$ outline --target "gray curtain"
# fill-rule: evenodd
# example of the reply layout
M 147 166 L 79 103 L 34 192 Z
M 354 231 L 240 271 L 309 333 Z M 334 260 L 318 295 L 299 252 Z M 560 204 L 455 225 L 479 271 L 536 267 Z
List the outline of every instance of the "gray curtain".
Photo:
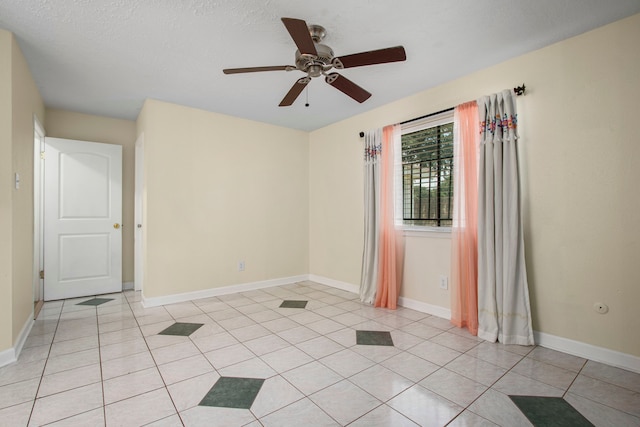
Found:
M 517 119 L 515 96 L 511 90 L 506 91 L 481 98 L 477 101 L 480 124 L 480 140 L 478 204 L 478 336 L 486 340 L 507 344 L 534 345 L 524 251 L 524 244 L 519 182 Z
M 380 161 L 382 145 L 382 129 L 365 132 L 364 143 L 364 243 L 360 289 L 360 300 L 365 303 L 373 304 L 375 300 L 378 274 L 379 236 L 380 206 Z

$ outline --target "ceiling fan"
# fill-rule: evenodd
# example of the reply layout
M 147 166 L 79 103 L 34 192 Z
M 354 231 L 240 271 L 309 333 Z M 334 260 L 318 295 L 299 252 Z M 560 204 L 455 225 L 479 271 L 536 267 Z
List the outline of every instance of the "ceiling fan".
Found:
M 403 47 L 399 46 L 353 54 L 339 57 L 335 57 L 332 49 L 328 46 L 320 43 L 326 35 L 326 31 L 321 25 L 307 25 L 304 20 L 291 18 L 282 18 L 282 21 L 290 34 L 298 49 L 295 54 L 295 65 L 271 66 L 223 69 L 224 74 L 233 74 L 272 71 L 288 71 L 299 70 L 307 75 L 299 79 L 280 102 L 279 106 L 291 106 L 312 79 L 323 75 L 327 83 L 349 96 L 360 103 L 365 101 L 372 95 L 370 93 L 347 78 L 335 72 L 328 72 L 332 69 L 343 69 L 371 65 L 403 61 L 407 58 Z

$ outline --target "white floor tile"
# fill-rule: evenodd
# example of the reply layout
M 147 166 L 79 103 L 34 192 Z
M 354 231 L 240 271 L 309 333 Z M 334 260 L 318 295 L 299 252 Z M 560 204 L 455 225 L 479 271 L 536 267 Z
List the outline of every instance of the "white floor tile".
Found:
M 580 374 L 612 384 L 640 393 L 640 373 L 636 373 L 589 360 L 580 373 Z
M 153 367 L 155 364 L 150 352 L 148 351 L 142 352 L 116 359 L 109 360 L 102 363 L 102 368 L 103 380 L 107 380 L 116 377 L 136 372 Z
M 184 423 L 185 427 L 210 427 L 213 419 L 219 426 L 243 426 L 256 420 L 249 410 L 243 409 L 197 406 L 181 413 L 181 417 Z
M 586 359 L 549 349 L 542 347 L 537 347 L 526 356 L 567 370 L 579 372 L 586 363 Z
M 250 409 L 253 414 L 258 418 L 262 417 L 301 399 L 305 396 L 280 376 L 275 376 L 265 380 Z
M 602 404 L 593 401 L 584 397 L 571 393 L 567 393 L 564 398 L 570 404 L 592 423 L 598 427 L 608 427 L 612 426 L 621 427 L 635 427 L 640 426 L 640 417 L 634 416 L 624 412 Z
M 49 375 L 43 376 L 38 392 L 38 398 L 68 390 L 87 385 L 101 382 L 101 369 L 99 364 L 94 364 L 64 371 Z
M 153 356 L 156 363 L 159 365 L 182 359 L 200 354 L 199 350 L 190 340 L 182 343 L 172 345 L 151 350 Z
M 524 415 L 511 400 L 508 396 L 492 389 L 489 389 L 473 403 L 469 406 L 468 410 L 500 426 L 519 427 L 533 427 L 532 425 Z
M 579 375 L 569 389 L 569 392 L 609 406 L 613 408 L 627 413 L 636 417 L 640 417 L 640 394 L 627 389 L 582 375 Z
M 389 358 L 380 364 L 414 382 L 418 382 L 440 368 L 439 366 L 412 354 L 405 352 Z
M 305 398 L 268 415 L 259 420 L 266 427 L 273 427 L 292 426 L 296 425 L 301 426 L 336 427 L 340 425 L 323 411 L 309 399 Z
M 490 386 L 494 383 L 508 371 L 505 369 L 480 359 L 463 354 L 446 365 L 444 366 L 449 370 L 457 373 L 486 386 Z
M 221 376 L 236 377 L 261 378 L 269 378 L 276 375 L 278 373 L 274 370 L 262 360 L 256 357 L 217 370 Z
M 443 397 L 461 406 L 465 407 L 469 405 L 487 389 L 487 387 L 449 370 L 443 368 L 430 375 L 419 383 L 423 387 L 434 392 Z
M 34 406 L 29 425 L 37 426 L 53 422 L 95 409 L 101 408 L 103 404 L 102 387 L 100 383 L 93 384 L 45 397 L 37 399 Z
M 47 425 L 47 427 L 75 427 L 98 426 L 103 426 L 105 422 L 104 419 L 104 410 L 101 406 L 101 408 L 96 409 L 73 416 Z
M 512 371 L 510 371 L 494 384 L 492 388 L 495 390 L 507 395 L 520 395 L 539 396 L 560 397 L 564 394 L 564 390 L 559 389 L 543 383 L 518 374 Z
M 443 366 L 450 362 L 462 354 L 462 353 L 429 341 L 426 341 L 407 350 L 408 352 L 420 357 L 439 366 Z
M 352 383 L 346 380 L 342 381 L 309 396 L 309 398 L 325 412 L 341 424 L 346 425 L 362 416 L 381 404 L 382 402 L 364 391 Z
M 382 405 L 369 412 L 349 425 L 351 427 L 415 427 L 418 425 L 402 415 L 387 405 Z
M 341 381 L 343 377 L 317 361 L 315 361 L 283 373 L 282 376 L 302 392 L 306 395 L 312 394 L 329 386 Z
M 279 336 L 274 334 L 270 334 L 253 340 L 245 341 L 244 345 L 248 348 L 255 354 L 259 356 L 288 347 L 291 345 Z
M 264 355 L 263 354 L 262 359 L 277 372 L 281 373 L 310 362 L 314 359 L 294 346 L 290 346 Z
M 413 382 L 400 375 L 395 373 L 384 367 L 379 365 L 375 365 L 370 368 L 355 375 L 348 379 L 381 401 L 385 402 L 412 386 Z
M 162 388 L 105 406 L 106 422 L 106 427 L 127 425 L 136 426 L 144 425 L 165 418 L 176 412 L 170 397 L 166 389 Z
M 7 427 L 26 426 L 29 420 L 33 406 L 33 402 L 31 401 L 25 403 L 8 407 L 0 410 L 0 426 Z
M 215 370 L 209 362 L 203 355 L 199 354 L 197 355 L 165 364 L 159 365 L 158 368 L 164 381 L 167 385 L 204 374 Z
M 237 344 L 219 349 L 204 354 L 216 369 L 220 369 L 255 357 L 254 354 L 241 344 Z
M 35 398 L 40 382 L 40 378 L 37 377 L 32 379 L 14 383 L 0 387 L 0 409 L 2 409 L 26 402 L 33 401 Z
M 211 372 L 206 374 L 173 384 L 168 386 L 168 390 L 175 404 L 177 409 L 181 412 L 198 405 L 220 377 L 217 372 Z
M 477 415 L 470 411 L 466 410 L 456 417 L 447 427 L 499 427 L 494 423 Z
M 318 336 L 318 337 L 302 342 L 296 345 L 300 349 L 314 358 L 317 359 L 336 353 L 345 349 L 345 347 L 332 340 L 329 339 L 323 336 Z
M 164 384 L 156 366 L 148 369 L 117 377 L 104 381 L 103 385 L 104 389 L 104 400 L 107 405 L 116 402 L 160 388 L 164 388 Z
M 523 358 L 517 365 L 512 368 L 512 372 L 516 373 L 535 380 L 560 389 L 566 391 L 578 374 L 572 371 L 567 370 L 530 358 Z
M 298 344 L 310 340 L 319 336 L 318 333 L 304 326 L 299 326 L 294 328 L 279 332 L 277 335 L 284 339 L 291 344 Z
M 45 359 L 32 362 L 23 362 L 19 359 L 17 362 L 4 367 L 0 368 L 0 386 L 6 385 L 31 379 L 40 377 L 41 376 L 45 366 L 46 361 Z
M 318 360 L 323 364 L 346 378 L 358 373 L 374 365 L 374 362 L 348 349 L 346 349 Z
M 444 398 L 418 385 L 415 385 L 389 401 L 388 405 L 403 415 L 421 426 L 436 427 L 444 426 L 451 420 L 461 412 L 463 408 Z

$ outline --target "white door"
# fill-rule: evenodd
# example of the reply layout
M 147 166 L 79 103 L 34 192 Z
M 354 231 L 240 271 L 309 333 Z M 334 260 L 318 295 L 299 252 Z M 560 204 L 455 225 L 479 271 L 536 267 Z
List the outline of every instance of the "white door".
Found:
M 122 147 L 118 145 L 60 139 L 46 137 L 45 142 L 44 276 L 44 296 L 46 301 L 58 299 L 94 295 L 122 291 Z
M 141 134 L 135 144 L 135 201 L 134 214 L 135 220 L 134 241 L 134 290 L 141 291 L 143 286 L 143 220 L 143 194 L 144 172 L 144 135 Z

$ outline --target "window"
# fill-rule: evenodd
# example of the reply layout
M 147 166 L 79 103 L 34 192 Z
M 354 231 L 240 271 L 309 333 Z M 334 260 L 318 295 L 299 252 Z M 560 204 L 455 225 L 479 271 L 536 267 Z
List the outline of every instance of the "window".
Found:
M 402 208 L 404 225 L 440 227 L 448 227 L 452 226 L 453 197 L 453 110 L 444 113 L 406 124 L 402 128 L 402 183 L 403 203 Z

